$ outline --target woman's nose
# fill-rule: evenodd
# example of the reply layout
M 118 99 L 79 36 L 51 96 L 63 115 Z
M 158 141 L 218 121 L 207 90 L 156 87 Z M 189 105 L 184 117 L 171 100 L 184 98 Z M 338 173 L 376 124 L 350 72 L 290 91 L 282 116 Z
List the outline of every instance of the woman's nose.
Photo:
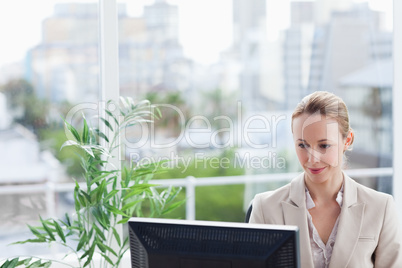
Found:
M 321 153 L 313 149 L 310 149 L 308 152 L 308 157 L 309 155 L 308 161 L 312 163 L 315 163 L 320 162 L 320 157 Z

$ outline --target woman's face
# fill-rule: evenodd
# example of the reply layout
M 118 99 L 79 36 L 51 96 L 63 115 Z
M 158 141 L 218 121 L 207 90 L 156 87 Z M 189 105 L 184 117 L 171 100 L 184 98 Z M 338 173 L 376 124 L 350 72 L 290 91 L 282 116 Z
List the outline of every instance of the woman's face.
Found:
M 327 118 L 318 114 L 308 115 L 310 114 L 303 114 L 293 119 L 293 137 L 297 155 L 300 163 L 305 171 L 305 174 L 310 181 L 316 183 L 323 183 L 336 176 L 340 176 L 341 172 L 343 153 L 347 148 L 347 139 L 344 138 L 340 132 L 338 123 L 335 119 Z

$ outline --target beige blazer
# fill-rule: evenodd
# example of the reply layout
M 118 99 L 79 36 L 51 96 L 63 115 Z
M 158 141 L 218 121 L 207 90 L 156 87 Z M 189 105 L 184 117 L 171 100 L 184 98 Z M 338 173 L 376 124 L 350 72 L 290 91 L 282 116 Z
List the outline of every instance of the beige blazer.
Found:
M 343 203 L 340 215 L 338 230 L 329 268 L 358 267 L 367 267 L 402 268 L 401 232 L 397 217 L 396 208 L 392 196 L 378 192 L 357 183 L 344 173 L 345 182 L 344 187 Z M 302 268 L 314 268 L 309 238 L 305 193 L 304 172 L 288 184 L 274 191 L 257 194 L 254 199 L 252 212 L 250 218 L 250 223 L 258 223 L 288 225 L 295 225 L 299 227 L 301 264 Z

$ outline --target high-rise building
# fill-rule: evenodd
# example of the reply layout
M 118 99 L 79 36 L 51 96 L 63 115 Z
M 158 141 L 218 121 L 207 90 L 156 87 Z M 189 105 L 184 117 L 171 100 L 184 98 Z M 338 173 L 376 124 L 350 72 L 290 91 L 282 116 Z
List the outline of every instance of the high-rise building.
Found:
M 153 4 L 144 7 L 144 13 L 141 19 L 143 38 L 134 38 L 128 41 L 126 36 L 121 36 L 120 41 L 120 86 L 122 95 L 133 95 L 144 94 L 149 91 L 173 90 L 178 91 L 183 91 L 188 90 L 188 83 L 182 82 L 190 78 L 184 76 L 182 72 L 186 73 L 192 64 L 188 59 L 184 57 L 183 49 L 179 42 L 179 30 L 178 7 L 174 5 L 169 4 L 162 0 L 158 0 Z
M 246 37 L 255 35 L 255 34 L 265 28 L 266 18 L 266 0 L 233 0 L 233 23 L 234 31 L 233 35 L 235 47 L 240 47 Z
M 55 5 L 53 16 L 45 19 L 42 26 L 43 34 L 42 42 L 28 52 L 29 77 L 39 96 L 55 102 L 66 100 L 73 102 L 91 101 L 99 98 L 98 13 L 98 5 L 94 3 L 66 3 Z M 189 62 L 183 55 L 183 50 L 178 41 L 178 7 L 160 0 L 155 3 L 145 7 L 143 17 L 131 17 L 127 15 L 125 4 L 118 4 L 119 63 L 120 95 L 139 97 L 149 90 L 183 90 L 187 88 L 177 81 L 184 69 L 188 68 Z
M 97 4 L 88 3 L 84 4 L 73 3 L 55 4 L 53 16 L 45 19 L 42 24 L 42 42 L 28 52 L 28 57 L 29 79 L 34 86 L 39 97 L 46 98 L 53 102 L 59 102 L 65 100 L 73 102 L 98 99 L 98 29 Z
M 341 94 L 339 91 L 339 79 L 344 76 L 365 66 L 370 63 L 372 58 L 371 44 L 371 39 L 379 30 L 378 24 L 379 20 L 378 13 L 373 11 L 368 8 L 367 4 L 360 4 L 349 10 L 345 11 L 334 11 L 329 22 L 324 25 L 316 27 L 313 40 L 309 84 L 309 91 L 324 90 Z
M 179 23 L 178 6 L 173 5 L 169 4 L 164 0 L 157 0 L 153 5 L 145 6 L 144 9 L 144 18 L 151 40 L 158 42 L 169 42 L 178 43 L 179 33 Z
M 279 91 L 279 87 L 269 86 L 269 83 L 275 84 L 275 76 L 268 77 L 269 67 L 265 66 L 268 64 L 266 51 L 267 45 L 266 18 L 266 0 L 233 0 L 233 46 L 234 54 L 241 67 L 239 78 L 240 96 L 243 106 L 247 111 L 259 111 L 277 107 L 277 103 L 269 99 L 269 95 L 264 91 Z
M 308 92 L 308 81 L 310 70 L 311 47 L 314 31 L 314 15 L 315 2 L 307 1 L 303 1 L 299 2 L 291 2 L 291 26 L 284 32 L 283 51 L 283 74 L 284 84 L 283 89 L 286 101 L 284 103 L 284 108 L 288 110 L 293 110 L 300 101 Z

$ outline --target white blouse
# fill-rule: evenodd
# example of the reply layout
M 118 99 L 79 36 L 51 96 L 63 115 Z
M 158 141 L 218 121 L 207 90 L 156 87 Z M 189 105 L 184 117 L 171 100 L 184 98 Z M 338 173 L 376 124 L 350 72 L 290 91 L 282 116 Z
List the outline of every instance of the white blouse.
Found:
M 307 188 L 306 189 L 306 205 L 308 218 L 309 234 L 313 260 L 314 264 L 314 268 L 328 268 L 331 259 L 333 247 L 334 247 L 336 237 L 338 229 L 339 217 L 338 217 L 326 245 L 324 244 L 317 231 L 313 223 L 312 218 L 309 212 L 309 209 L 314 208 L 315 204 Z M 343 185 L 337 195 L 336 200 L 340 207 L 342 207 L 343 197 Z

